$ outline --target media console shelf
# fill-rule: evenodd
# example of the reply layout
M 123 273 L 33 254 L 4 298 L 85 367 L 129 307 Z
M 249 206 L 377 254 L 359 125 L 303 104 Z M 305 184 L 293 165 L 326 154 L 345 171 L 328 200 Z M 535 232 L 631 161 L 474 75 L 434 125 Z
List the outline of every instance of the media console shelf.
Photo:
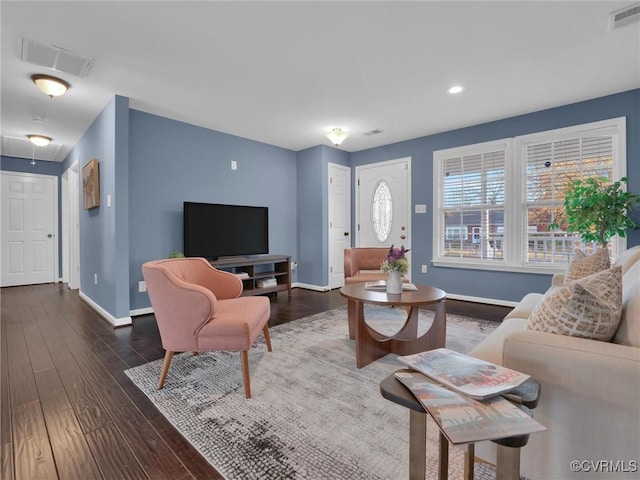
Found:
M 211 265 L 218 269 L 233 273 L 239 276 L 243 283 L 243 291 L 242 296 L 246 296 L 268 294 L 277 294 L 277 292 L 287 290 L 290 295 L 291 291 L 291 269 L 290 256 L 278 255 L 261 255 L 253 257 L 234 257 L 226 258 L 210 261 Z M 275 279 L 276 284 L 272 286 L 259 286 L 260 283 L 270 279 Z

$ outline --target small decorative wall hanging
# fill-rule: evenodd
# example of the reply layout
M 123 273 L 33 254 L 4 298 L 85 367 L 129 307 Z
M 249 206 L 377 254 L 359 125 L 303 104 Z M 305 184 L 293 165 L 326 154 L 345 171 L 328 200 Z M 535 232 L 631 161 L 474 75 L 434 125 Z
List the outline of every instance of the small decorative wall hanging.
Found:
M 82 169 L 83 199 L 84 209 L 89 209 L 100 206 L 100 192 L 99 169 L 99 163 L 97 159 L 91 159 Z

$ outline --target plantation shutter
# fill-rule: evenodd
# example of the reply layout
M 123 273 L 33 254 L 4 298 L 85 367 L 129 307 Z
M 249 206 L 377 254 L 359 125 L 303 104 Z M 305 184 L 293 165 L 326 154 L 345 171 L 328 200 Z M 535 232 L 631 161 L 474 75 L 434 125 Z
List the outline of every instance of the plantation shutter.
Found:
M 442 255 L 448 257 L 487 259 L 503 259 L 502 240 L 504 232 L 505 161 L 506 149 L 490 151 L 442 159 L 442 172 L 440 188 L 441 196 L 441 237 L 443 248 Z M 498 235 L 501 241 L 495 241 Z
M 576 236 L 567 234 L 562 227 L 564 194 L 568 183 L 580 179 L 604 177 L 613 180 L 614 139 L 612 135 L 591 136 L 585 135 L 570 138 L 527 145 L 524 150 L 527 178 L 526 190 L 527 228 L 527 262 L 544 263 L 566 262 L 574 253 L 580 242 Z M 548 225 L 557 220 L 561 227 L 560 231 L 550 232 Z

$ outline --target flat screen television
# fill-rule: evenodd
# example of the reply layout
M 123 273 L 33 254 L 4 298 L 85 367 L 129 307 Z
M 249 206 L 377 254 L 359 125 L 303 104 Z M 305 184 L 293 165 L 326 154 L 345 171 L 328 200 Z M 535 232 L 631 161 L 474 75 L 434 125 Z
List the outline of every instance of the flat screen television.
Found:
M 183 224 L 184 254 L 188 257 L 203 257 L 209 260 L 214 260 L 222 257 L 245 256 L 269 253 L 268 207 L 264 207 L 218 204 L 184 202 L 183 213 Z

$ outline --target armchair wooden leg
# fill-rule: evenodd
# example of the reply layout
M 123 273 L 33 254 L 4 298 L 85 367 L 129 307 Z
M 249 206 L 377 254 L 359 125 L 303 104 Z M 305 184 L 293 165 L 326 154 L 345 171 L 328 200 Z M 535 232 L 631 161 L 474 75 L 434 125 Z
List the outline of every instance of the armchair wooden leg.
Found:
M 241 359 L 243 380 L 245 391 L 245 398 L 251 398 L 250 378 L 249 369 L 248 351 L 244 349 L 241 353 Z
M 162 389 L 165 381 L 174 352 L 172 351 L 166 351 L 164 361 L 159 380 L 157 387 L 158 390 Z
M 271 352 L 272 350 L 271 342 L 270 338 L 270 334 L 268 324 L 265 324 L 263 330 L 268 351 Z

